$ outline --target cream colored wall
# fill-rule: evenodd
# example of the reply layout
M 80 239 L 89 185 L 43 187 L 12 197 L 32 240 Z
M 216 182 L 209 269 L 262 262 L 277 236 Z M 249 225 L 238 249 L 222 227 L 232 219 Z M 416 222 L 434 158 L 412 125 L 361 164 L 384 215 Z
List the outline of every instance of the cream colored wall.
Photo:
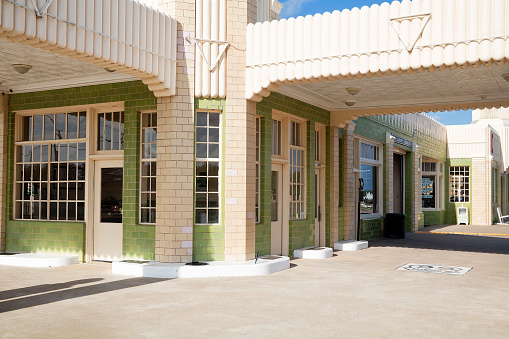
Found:
M 227 57 L 227 69 L 228 81 L 226 93 L 226 105 L 224 113 L 226 121 L 225 140 L 226 138 L 225 158 L 226 174 L 224 182 L 226 195 L 225 216 L 225 261 L 240 261 L 254 258 L 255 252 L 255 147 L 256 143 L 255 130 L 256 107 L 254 102 L 245 100 L 245 67 L 246 59 L 245 50 L 246 24 L 256 21 L 256 5 L 255 0 L 242 1 L 228 0 L 227 5 L 227 40 L 236 47 L 229 49 Z

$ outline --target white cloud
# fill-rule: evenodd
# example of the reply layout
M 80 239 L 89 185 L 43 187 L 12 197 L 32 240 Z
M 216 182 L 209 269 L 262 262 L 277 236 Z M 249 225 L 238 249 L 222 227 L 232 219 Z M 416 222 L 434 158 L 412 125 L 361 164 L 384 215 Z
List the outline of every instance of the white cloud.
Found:
M 317 0 L 288 0 L 284 2 L 283 3 L 284 6 L 281 13 L 281 18 L 294 17 L 298 15 L 302 8 L 302 6 L 308 3 L 314 2 Z

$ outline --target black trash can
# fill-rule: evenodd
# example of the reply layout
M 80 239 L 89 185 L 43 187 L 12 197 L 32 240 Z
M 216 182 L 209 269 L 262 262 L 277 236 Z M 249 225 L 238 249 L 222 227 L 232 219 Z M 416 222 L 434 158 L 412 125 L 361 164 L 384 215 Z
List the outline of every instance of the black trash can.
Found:
M 388 238 L 392 238 L 405 239 L 405 214 L 397 213 L 386 213 L 384 229 L 384 237 Z

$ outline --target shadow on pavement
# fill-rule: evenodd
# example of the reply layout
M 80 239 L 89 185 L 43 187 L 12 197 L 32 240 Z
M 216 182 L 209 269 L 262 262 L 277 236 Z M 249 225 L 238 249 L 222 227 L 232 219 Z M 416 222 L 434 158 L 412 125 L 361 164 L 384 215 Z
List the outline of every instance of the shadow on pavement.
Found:
M 103 280 L 103 278 L 93 278 L 89 279 L 84 279 L 66 282 L 65 283 L 45 284 L 38 285 L 22 288 L 3 291 L 0 291 L 0 300 L 4 300 L 9 299 L 30 295 L 43 293 L 57 290 L 66 289 L 72 287 L 76 285 L 84 284 L 96 282 Z
M 0 313 L 2 313 L 61 301 L 71 299 L 83 297 L 129 288 L 141 286 L 155 283 L 167 280 L 165 279 L 137 278 L 131 278 L 122 280 L 107 282 L 57 291 L 36 295 L 28 296 L 0 302 Z M 29 292 L 30 287 L 26 288 L 2 292 L 2 296 L 5 297 L 10 293 L 12 293 L 9 298 L 14 298 L 20 294 L 20 290 L 24 290 L 30 294 L 45 292 L 45 289 L 50 290 L 63 289 L 65 284 L 69 287 L 79 284 L 103 280 L 102 278 L 97 278 L 93 279 L 89 279 L 72 281 L 67 283 L 55 284 L 50 284 L 49 285 L 58 288 L 48 289 L 48 285 L 49 284 L 35 286 L 33 292 Z M 39 290 L 39 292 L 34 292 Z
M 426 249 L 456 251 L 482 253 L 497 254 L 509 254 L 509 238 L 503 238 L 483 236 L 447 234 L 415 234 L 407 233 L 405 239 L 398 239 L 382 238 L 374 239 L 369 241 L 369 247 L 394 247 Z

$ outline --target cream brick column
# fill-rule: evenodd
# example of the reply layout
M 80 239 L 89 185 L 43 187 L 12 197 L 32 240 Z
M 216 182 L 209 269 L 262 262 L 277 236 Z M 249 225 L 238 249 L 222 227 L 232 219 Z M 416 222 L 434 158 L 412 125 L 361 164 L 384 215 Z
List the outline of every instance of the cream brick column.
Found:
M 354 240 L 356 235 L 356 230 L 355 226 L 356 222 L 356 217 L 355 213 L 357 200 L 356 184 L 354 170 L 354 132 L 356 124 L 352 122 L 344 127 L 343 134 L 344 160 L 343 169 L 344 167 L 343 200 L 344 212 L 343 216 L 344 232 L 344 240 Z
M 386 171 L 385 182 L 384 189 L 385 187 L 385 202 L 386 206 L 385 213 L 393 213 L 393 194 L 394 186 L 393 188 L 394 183 L 393 176 L 394 176 L 393 165 L 394 159 L 393 155 L 394 151 L 394 143 L 395 137 L 390 134 L 391 133 L 386 133 L 386 140 L 385 149 L 386 153 L 385 160 L 385 167 Z
M 412 196 L 410 197 L 412 200 L 412 231 L 418 231 L 419 225 L 419 201 L 420 203 L 419 195 L 421 191 L 421 181 L 419 167 L 419 151 L 420 147 L 414 143 L 412 147 L 412 179 L 413 177 L 412 186 Z
M 472 204 L 472 219 L 471 224 L 478 225 L 491 225 L 491 162 L 484 158 L 473 158 L 472 161 L 471 175 L 470 192 L 470 197 Z
M 339 131 L 337 127 L 331 125 L 330 130 L 330 155 L 330 194 L 329 198 L 330 204 L 330 242 L 329 246 L 333 248 L 334 246 L 334 242 L 338 240 L 339 232 L 338 234 L 339 226 L 338 208 L 339 202 Z
M 497 206 L 495 206 L 494 214 L 492 218 L 493 219 L 498 217 L 496 213 L 496 207 L 500 207 L 501 211 L 505 210 L 504 209 L 502 197 L 503 187 L 502 175 L 503 171 L 502 167 L 500 163 L 498 163 L 497 170 L 497 179 L 496 177 L 497 183 L 497 193 L 496 191 L 497 197 Z
M 156 261 L 165 262 L 192 262 L 193 234 L 193 226 L 194 222 L 193 209 L 194 157 L 194 46 L 185 40 L 186 37 L 194 37 L 195 27 L 195 3 L 191 0 L 159 0 L 159 8 L 175 17 L 178 21 L 177 28 L 177 76 L 176 95 L 170 98 L 158 98 L 157 105 L 158 130 L 157 151 L 157 175 L 156 224 L 155 257 Z
M 255 206 L 255 164 L 256 140 L 255 131 L 256 103 L 245 100 L 246 30 L 248 23 L 255 22 L 256 14 L 255 0 L 228 0 L 227 5 L 227 40 L 235 47 L 228 50 L 227 59 L 227 80 L 226 103 L 224 114 L 226 121 L 225 137 L 226 141 L 225 150 L 225 159 L 226 175 L 224 179 L 226 204 L 224 209 L 225 217 L 225 261 L 242 261 L 254 258 L 255 252 L 255 220 L 254 216 Z
M 7 213 L 6 208 L 6 191 L 7 169 L 6 163 L 7 159 L 7 130 L 8 126 L 7 122 L 8 114 L 8 94 L 2 94 L 0 98 L 0 168 L 0 252 L 5 250 L 6 224 L 6 217 Z

